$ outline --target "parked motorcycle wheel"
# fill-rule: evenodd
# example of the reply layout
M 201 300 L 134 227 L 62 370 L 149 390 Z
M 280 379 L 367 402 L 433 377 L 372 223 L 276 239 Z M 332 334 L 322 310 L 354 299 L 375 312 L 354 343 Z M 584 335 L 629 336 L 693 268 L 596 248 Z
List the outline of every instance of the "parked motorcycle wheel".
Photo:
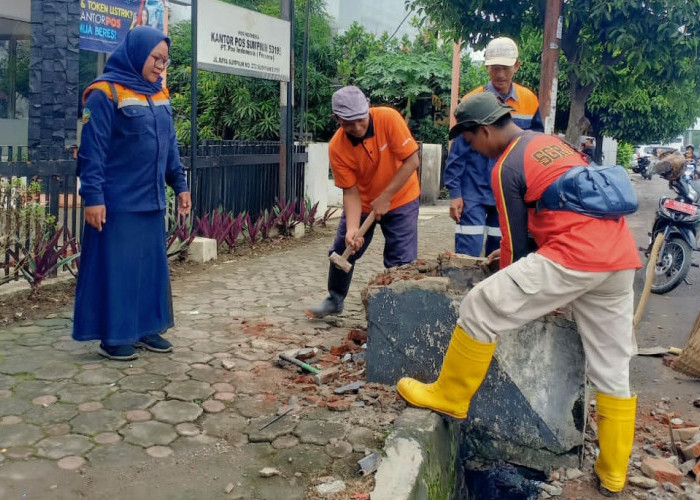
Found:
M 692 250 L 690 246 L 681 238 L 675 237 L 666 242 L 662 254 L 660 255 L 656 265 L 654 283 L 651 288 L 652 293 L 659 294 L 664 294 L 676 288 L 686 277 L 691 266 Z

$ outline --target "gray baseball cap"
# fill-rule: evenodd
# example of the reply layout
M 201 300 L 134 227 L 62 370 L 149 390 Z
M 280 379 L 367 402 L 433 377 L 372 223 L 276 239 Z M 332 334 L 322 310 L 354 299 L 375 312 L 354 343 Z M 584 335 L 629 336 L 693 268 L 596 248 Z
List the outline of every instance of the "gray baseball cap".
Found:
M 369 113 L 369 104 L 367 98 L 359 88 L 355 86 L 345 86 L 336 91 L 332 97 L 332 112 L 341 119 L 350 121 L 365 118 Z
M 483 92 L 469 96 L 463 100 L 457 107 L 454 114 L 457 122 L 449 131 L 449 139 L 452 140 L 463 132 L 478 126 L 485 125 L 489 125 L 494 123 L 503 116 L 510 113 L 513 109 L 509 106 L 500 103 L 492 93 L 488 92 Z

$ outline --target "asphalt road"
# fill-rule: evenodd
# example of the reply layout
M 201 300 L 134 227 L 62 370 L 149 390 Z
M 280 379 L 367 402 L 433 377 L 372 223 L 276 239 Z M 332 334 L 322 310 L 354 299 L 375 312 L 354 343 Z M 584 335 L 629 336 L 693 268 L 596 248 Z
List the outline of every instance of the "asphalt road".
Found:
M 669 293 L 662 295 L 651 294 L 642 321 L 638 330 L 638 347 L 669 346 L 684 348 L 693 324 L 700 310 L 700 269 L 692 267 L 687 279 L 690 284 L 683 283 Z M 639 393 L 640 400 L 645 403 L 654 403 L 664 397 L 670 398 L 671 409 L 680 412 L 683 418 L 700 422 L 700 409 L 693 407 L 692 402 L 700 396 L 700 379 L 693 379 L 678 373 L 663 365 L 661 357 L 638 356 L 631 362 L 631 381 L 633 389 Z M 639 174 L 632 174 L 632 179 L 636 186 L 641 209 L 627 220 L 634 234 L 638 246 L 647 247 L 649 240 L 649 235 L 660 197 L 674 195 L 665 180 L 656 176 L 651 180 L 643 180 Z M 645 268 L 637 272 L 635 283 L 635 300 L 638 301 L 644 284 Z M 700 253 L 694 252 L 694 262 L 700 263 Z M 645 267 L 648 259 L 640 252 Z

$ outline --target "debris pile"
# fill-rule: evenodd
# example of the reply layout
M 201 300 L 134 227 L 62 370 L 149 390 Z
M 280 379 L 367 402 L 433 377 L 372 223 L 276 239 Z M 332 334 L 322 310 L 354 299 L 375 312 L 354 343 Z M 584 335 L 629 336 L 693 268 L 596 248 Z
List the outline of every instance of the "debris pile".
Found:
M 305 406 L 326 408 L 336 412 L 344 412 L 356 408 L 372 407 L 382 414 L 377 416 L 384 425 L 391 423 L 405 404 L 397 399 L 394 389 L 381 384 L 365 383 L 365 353 L 367 338 L 366 330 L 358 329 L 351 329 L 341 344 L 332 346 L 327 353 L 317 347 L 292 350 L 280 354 L 279 365 L 295 374 L 290 381 L 295 387 L 295 391 L 301 391 L 300 403 Z

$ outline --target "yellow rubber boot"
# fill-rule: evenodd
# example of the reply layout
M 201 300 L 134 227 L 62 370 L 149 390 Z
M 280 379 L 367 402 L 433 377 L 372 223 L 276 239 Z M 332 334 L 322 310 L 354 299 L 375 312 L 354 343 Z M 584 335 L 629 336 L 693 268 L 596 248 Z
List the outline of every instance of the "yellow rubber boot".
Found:
M 431 384 L 424 384 L 412 378 L 402 378 L 397 385 L 398 392 L 409 404 L 418 407 L 431 409 L 458 419 L 466 418 L 471 399 L 481 384 L 486 374 L 496 347 L 496 343 L 485 343 L 475 340 L 464 331 L 460 326 L 456 326 L 444 359 L 441 371 L 437 381 Z
M 628 464 L 633 445 L 634 437 L 637 396 L 629 398 L 622 398 L 598 392 L 596 397 L 597 401 L 596 407 L 597 415 L 598 437 L 600 452 L 594 466 L 602 487 L 611 492 L 620 492 L 625 486 Z

